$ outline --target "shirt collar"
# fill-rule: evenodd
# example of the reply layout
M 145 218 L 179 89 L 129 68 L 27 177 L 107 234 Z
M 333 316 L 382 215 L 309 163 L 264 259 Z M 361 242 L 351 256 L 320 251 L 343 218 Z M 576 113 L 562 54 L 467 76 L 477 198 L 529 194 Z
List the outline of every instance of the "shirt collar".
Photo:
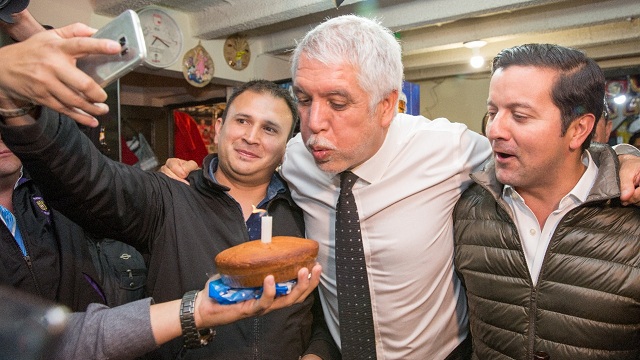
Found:
M 22 184 L 30 180 L 25 176 L 24 169 L 24 167 L 21 167 L 20 172 L 20 176 L 18 180 L 16 182 L 14 186 L 14 190 L 16 189 Z
M 257 206 L 259 206 L 265 202 L 269 201 L 275 197 L 278 193 L 282 193 L 286 191 L 286 188 L 283 182 L 277 175 L 275 171 L 271 178 L 268 186 L 265 199 Z M 214 174 L 218 167 L 218 163 L 219 159 L 218 156 L 214 156 L 210 163 L 209 172 L 210 177 L 215 184 L 221 185 L 217 180 Z
M 588 151 L 583 151 L 582 156 L 582 162 L 587 168 L 584 173 L 571 191 L 561 199 L 558 208 L 561 209 L 572 203 L 579 205 L 585 202 L 592 188 L 598 174 L 598 168 Z M 505 184 L 502 193 L 503 199 L 511 199 L 512 201 L 524 203 L 522 198 L 512 186 Z

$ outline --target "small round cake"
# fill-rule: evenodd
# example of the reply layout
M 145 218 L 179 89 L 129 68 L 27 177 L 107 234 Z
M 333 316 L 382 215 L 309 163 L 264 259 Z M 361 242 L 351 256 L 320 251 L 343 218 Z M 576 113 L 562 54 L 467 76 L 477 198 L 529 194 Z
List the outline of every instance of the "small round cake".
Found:
M 260 240 L 250 241 L 227 249 L 218 254 L 215 259 L 215 264 L 224 284 L 235 288 L 258 287 L 263 285 L 264 278 L 268 275 L 273 275 L 276 283 L 297 279 L 298 271 L 305 266 L 310 271 L 315 264 L 318 251 L 318 245 L 316 241 L 302 238 L 286 236 L 275 236 L 270 243 L 264 243 Z

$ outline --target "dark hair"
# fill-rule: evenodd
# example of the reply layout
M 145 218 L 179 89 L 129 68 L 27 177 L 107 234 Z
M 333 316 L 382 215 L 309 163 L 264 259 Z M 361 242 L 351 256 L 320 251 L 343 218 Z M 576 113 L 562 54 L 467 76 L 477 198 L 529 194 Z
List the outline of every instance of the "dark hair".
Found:
M 561 110 L 562 130 L 562 136 L 566 133 L 569 126 L 575 119 L 585 114 L 593 114 L 595 118 L 594 128 L 603 112 L 603 101 L 605 93 L 605 78 L 601 69 L 594 60 L 587 57 L 583 52 L 573 49 L 552 44 L 526 44 L 502 50 L 492 61 L 492 74 L 499 69 L 505 69 L 511 66 L 528 66 L 548 68 L 558 71 L 559 75 L 551 91 L 552 101 Z M 593 132 L 584 141 L 581 148 L 585 149 L 589 147 Z
M 639 131 L 632 134 L 627 143 L 635 146 L 634 143 L 639 137 L 640 139 L 640 131 Z
M 268 94 L 276 98 L 283 99 L 291 111 L 293 121 L 289 133 L 288 138 L 292 137 L 295 127 L 299 120 L 299 115 L 296 103 L 292 96 L 288 90 L 280 87 L 276 84 L 270 81 L 259 79 L 255 80 L 252 80 L 234 89 L 227 102 L 227 104 L 221 116 L 223 124 L 226 119 L 227 113 L 229 108 L 235 99 L 244 92 L 249 91 L 259 94 Z

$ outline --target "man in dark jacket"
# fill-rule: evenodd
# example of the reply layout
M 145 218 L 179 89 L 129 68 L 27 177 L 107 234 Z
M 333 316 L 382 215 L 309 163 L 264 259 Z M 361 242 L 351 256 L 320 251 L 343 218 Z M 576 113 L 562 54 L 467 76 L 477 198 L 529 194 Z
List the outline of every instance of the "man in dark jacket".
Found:
M 37 122 L 27 116 L 4 120 L 28 121 L 32 125 L 3 127 L 3 136 L 33 175 L 43 186 L 43 191 L 54 205 L 64 210 L 69 217 L 102 236 L 115 237 L 125 240 L 150 256 L 147 292 L 157 303 L 179 298 L 186 292 L 200 289 L 202 282 L 216 272 L 213 259 L 222 250 L 259 237 L 260 218 L 251 214 L 251 204 L 267 210 L 273 219 L 273 235 L 305 236 L 302 214 L 290 197 L 288 189 L 275 170 L 282 160 L 286 144 L 298 116 L 295 105 L 288 92 L 267 81 L 255 81 L 246 84 L 231 96 L 221 119 L 216 122 L 216 139 L 220 154 L 207 156 L 202 170 L 190 174 L 188 186 L 158 173 L 148 173 L 110 160 L 100 154 L 69 119 L 43 108 Z M 296 359 L 305 354 L 314 354 L 325 360 L 336 356 L 336 348 L 325 326 L 321 314 L 319 303 L 311 295 L 305 302 L 259 317 L 254 317 L 216 328 L 213 339 L 205 335 L 210 345 L 197 349 L 183 349 L 181 340 L 168 343 L 149 356 L 153 358 L 175 358 L 179 353 L 183 358 Z M 186 337 L 201 336 L 183 328 Z M 312 272 L 317 276 L 320 269 L 317 265 Z
M 146 270 L 142 257 L 129 246 L 111 239 L 93 239 L 84 230 L 54 209 L 50 208 L 37 186 L 23 170 L 21 162 L 0 140 L 0 214 L 3 222 L 0 226 L 0 266 L 4 271 L 0 272 L 0 282 L 67 306 L 74 311 L 84 311 L 90 303 L 99 303 L 116 306 L 142 297 Z M 33 17 L 27 9 L 29 1 L 21 0 L 11 0 L 0 3 L 0 28 L 17 41 L 23 41 L 35 34 L 46 30 Z M 3 85 L 16 79 L 15 73 L 3 79 Z M 123 253 L 129 254 L 129 258 L 118 258 Z M 128 277 L 121 276 L 116 270 L 122 270 Z M 50 86 L 40 85 L 40 89 L 49 90 Z M 34 101 L 43 100 L 32 95 Z
M 617 158 L 609 147 L 602 145 L 589 146 L 594 128 L 603 111 L 604 75 L 596 63 L 578 51 L 555 45 L 529 44 L 503 50 L 494 58 L 489 92 L 487 135 L 492 144 L 493 156 L 483 171 L 471 175 L 476 183 L 463 194 L 455 209 L 455 264 L 467 290 L 471 331 L 475 359 L 534 359 L 534 354 L 549 355 L 551 359 L 639 359 L 640 353 L 640 208 L 621 206 Z
M 74 311 L 84 311 L 90 303 L 106 303 L 105 295 L 101 288 L 98 274 L 92 262 L 83 229 L 53 209 L 49 208 L 36 184 L 23 174 L 21 161 L 0 141 L 0 219 L 0 266 L 5 270 L 0 273 L 0 283 L 14 287 L 49 300 L 59 302 Z

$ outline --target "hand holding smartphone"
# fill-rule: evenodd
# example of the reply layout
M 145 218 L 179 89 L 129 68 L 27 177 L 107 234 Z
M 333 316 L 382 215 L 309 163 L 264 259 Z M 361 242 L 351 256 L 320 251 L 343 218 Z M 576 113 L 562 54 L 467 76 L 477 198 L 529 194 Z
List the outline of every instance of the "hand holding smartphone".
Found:
M 103 88 L 131 71 L 141 65 L 146 55 L 146 49 L 143 33 L 137 13 L 131 10 L 127 10 L 111 21 L 106 25 L 97 31 L 92 37 L 109 39 L 117 41 L 121 44 L 122 48 L 120 54 L 110 55 L 91 55 L 78 59 L 77 63 L 77 67 L 92 77 Z

